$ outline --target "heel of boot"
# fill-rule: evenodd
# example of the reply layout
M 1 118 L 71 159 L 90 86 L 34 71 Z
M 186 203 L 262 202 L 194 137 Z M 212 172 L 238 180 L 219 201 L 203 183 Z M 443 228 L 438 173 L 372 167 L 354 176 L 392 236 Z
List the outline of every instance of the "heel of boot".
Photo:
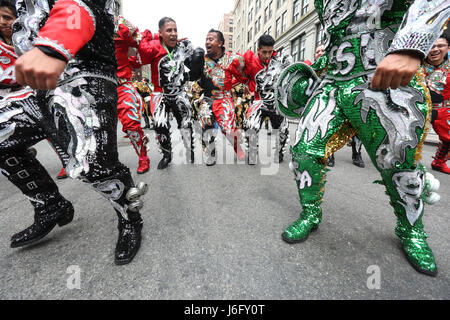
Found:
M 70 208 L 68 208 L 66 212 L 58 219 L 57 224 L 61 227 L 66 225 L 72 222 L 74 215 L 74 211 L 72 207 Z

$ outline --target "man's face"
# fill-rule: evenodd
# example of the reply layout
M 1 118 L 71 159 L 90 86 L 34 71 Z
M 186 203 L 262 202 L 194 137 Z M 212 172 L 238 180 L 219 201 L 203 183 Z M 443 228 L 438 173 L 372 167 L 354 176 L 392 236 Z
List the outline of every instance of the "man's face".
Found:
M 316 50 L 315 55 L 315 60 L 317 61 L 324 53 L 324 48 L 323 46 L 319 46 Z
M 205 46 L 206 48 L 207 54 L 211 56 L 218 55 L 222 50 L 223 42 L 219 40 L 218 34 L 214 32 L 211 32 L 207 34 Z
M 12 35 L 12 25 L 16 19 L 16 18 L 11 10 L 7 7 L 0 7 L 0 30 L 1 34 L 7 38 L 10 38 Z
M 261 61 L 266 65 L 268 65 L 273 55 L 274 49 L 274 47 L 272 46 L 263 46 L 259 48 L 258 49 L 258 56 Z
M 445 38 L 439 38 L 435 43 L 429 53 L 427 57 L 428 62 L 431 64 L 436 66 L 442 63 L 449 49 L 449 45 Z
M 160 35 L 163 42 L 168 48 L 173 48 L 177 45 L 178 39 L 178 35 L 176 23 L 172 21 L 170 21 L 165 23 L 163 28 L 159 30 Z

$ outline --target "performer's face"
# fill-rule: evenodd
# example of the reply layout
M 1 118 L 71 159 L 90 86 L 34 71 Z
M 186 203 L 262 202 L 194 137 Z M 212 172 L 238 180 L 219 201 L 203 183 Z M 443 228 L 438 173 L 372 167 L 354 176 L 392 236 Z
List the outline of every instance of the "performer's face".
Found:
M 315 56 L 315 60 L 317 61 L 324 53 L 324 46 L 320 46 L 316 49 Z
M 272 46 L 263 46 L 260 48 L 258 48 L 258 53 L 257 51 L 260 60 L 266 65 L 269 64 L 271 58 L 272 58 L 274 50 L 274 47 Z
M 6 38 L 10 39 L 12 35 L 12 25 L 16 19 L 16 18 L 12 11 L 7 7 L 0 7 L 0 33 Z
M 445 38 L 439 38 L 434 44 L 427 57 L 428 62 L 433 65 L 437 66 L 441 64 L 444 60 L 446 55 L 448 52 L 449 48 L 449 44 Z
M 223 44 L 221 40 L 220 42 L 218 36 L 215 32 L 211 32 L 207 34 L 206 42 L 205 45 L 207 53 L 210 56 L 214 56 L 219 54 L 222 52 L 222 48 Z
M 173 48 L 177 45 L 178 39 L 177 27 L 175 22 L 171 21 L 165 23 L 163 28 L 159 30 L 160 35 L 164 44 L 169 48 Z

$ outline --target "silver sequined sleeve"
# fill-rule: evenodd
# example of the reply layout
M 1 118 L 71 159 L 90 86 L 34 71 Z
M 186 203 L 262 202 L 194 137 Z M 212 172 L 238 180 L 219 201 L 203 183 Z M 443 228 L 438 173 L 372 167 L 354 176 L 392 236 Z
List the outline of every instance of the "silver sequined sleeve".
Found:
M 388 52 L 388 54 L 406 50 L 412 50 L 420 52 L 423 56 L 425 58 L 433 45 L 442 33 L 443 27 L 448 20 L 450 15 L 450 0 L 416 0 L 411 6 L 404 18 L 403 22 L 398 31 Z

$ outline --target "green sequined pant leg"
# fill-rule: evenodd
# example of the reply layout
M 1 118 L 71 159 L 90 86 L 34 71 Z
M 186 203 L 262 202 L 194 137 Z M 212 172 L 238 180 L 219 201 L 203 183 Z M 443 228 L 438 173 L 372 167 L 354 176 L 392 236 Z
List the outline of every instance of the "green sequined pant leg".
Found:
M 376 110 L 370 110 L 365 116 L 361 109 L 364 108 L 362 100 L 355 104 L 361 94 L 361 90 L 356 90 L 354 85 L 347 87 L 341 84 L 341 89 L 336 98 L 341 101 L 343 110 L 362 142 L 372 162 L 380 173 L 386 189 L 386 193 L 390 198 L 390 203 L 397 218 L 396 234 L 400 239 L 408 259 L 418 271 L 430 274 L 437 272 L 433 254 L 426 241 L 427 237 L 422 220 L 424 212 L 425 182 L 426 168 L 422 165 L 417 163 L 425 137 L 424 133 L 427 120 L 429 116 L 429 107 L 425 99 L 425 92 L 419 81 L 415 78 L 411 83 L 407 92 L 416 92 L 422 95 L 422 100 L 414 102 L 416 117 L 412 116 L 411 108 L 402 110 L 400 106 L 388 96 L 384 96 L 386 105 L 390 108 L 400 108 L 398 115 L 404 115 L 397 124 L 411 123 L 414 119 L 418 119 L 411 136 L 415 140 L 405 147 L 402 161 L 398 161 L 390 168 L 382 166 L 377 151 L 386 139 L 387 133 Z M 366 101 L 371 98 L 365 97 Z
M 330 143 L 346 127 L 346 120 L 342 110 L 337 107 L 335 96 L 338 88 L 331 83 L 323 83 L 322 88 L 317 90 L 314 98 L 310 101 L 301 118 L 297 132 L 297 141 L 294 147 L 291 147 L 293 161 L 291 165 L 291 169 L 294 173 L 300 198 L 300 202 L 303 210 L 299 219 L 286 229 L 283 235 L 283 239 L 288 242 L 298 242 L 306 239 L 310 231 L 316 229 L 322 221 L 322 214 L 320 206 L 324 193 L 326 174 L 326 159 L 332 152 L 327 151 Z M 341 143 L 341 148 L 350 139 L 352 134 L 349 135 Z

